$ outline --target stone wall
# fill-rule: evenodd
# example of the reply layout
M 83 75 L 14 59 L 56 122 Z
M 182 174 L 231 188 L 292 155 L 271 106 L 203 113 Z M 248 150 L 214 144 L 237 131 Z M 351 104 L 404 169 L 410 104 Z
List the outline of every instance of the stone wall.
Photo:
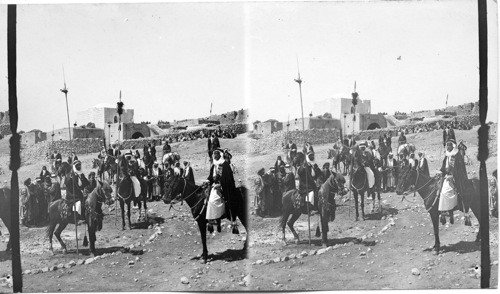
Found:
M 249 149 L 250 153 L 259 153 L 267 151 L 279 151 L 283 150 L 286 140 L 291 140 L 296 143 L 299 149 L 303 146 L 304 139 L 313 145 L 317 145 L 336 142 L 339 137 L 339 130 L 331 129 L 311 129 L 313 130 L 297 131 L 292 131 L 288 132 L 284 131 L 277 132 L 259 139 L 252 141 Z
M 21 151 L 22 163 L 32 163 L 43 160 L 55 150 L 62 154 L 64 161 L 69 156 L 71 152 L 75 152 L 78 155 L 90 153 L 97 153 L 103 148 L 104 140 L 95 138 L 83 139 L 78 138 L 71 141 L 64 140 L 51 142 L 45 141 L 29 146 L 24 146 Z

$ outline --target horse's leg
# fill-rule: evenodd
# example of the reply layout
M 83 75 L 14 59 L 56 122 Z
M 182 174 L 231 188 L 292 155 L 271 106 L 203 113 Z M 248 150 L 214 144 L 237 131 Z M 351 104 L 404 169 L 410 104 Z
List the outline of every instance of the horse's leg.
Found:
M 298 211 L 295 211 L 292 213 L 292 217 L 290 219 L 287 223 L 292 233 L 293 233 L 296 244 L 298 244 L 300 240 L 299 241 L 299 236 L 295 230 L 294 231 L 293 225 L 300 216 L 302 214 Z
M 147 207 L 147 200 L 145 199 L 143 200 L 144 210 L 144 218 L 146 222 L 148 222 Z
M 55 231 L 54 234 L 58 240 L 61 246 L 63 253 L 66 254 L 67 250 L 66 245 L 63 241 L 60 235 L 67 225 L 68 224 L 68 220 L 62 220 L 59 224 L 59 225 Z
M 439 230 L 439 210 L 438 212 L 437 208 L 434 208 L 430 211 L 429 211 L 431 218 L 433 226 L 434 233 L 435 239 L 435 243 L 433 247 L 435 251 L 434 254 L 436 255 L 438 254 L 440 249 Z
M 327 235 L 329 230 L 328 226 L 329 214 L 327 210 L 325 209 L 321 209 L 320 212 L 320 218 L 322 230 L 322 246 L 326 248 L 328 245 L 328 237 Z
M 362 191 L 359 193 L 360 197 L 360 203 L 361 201 L 360 206 L 362 219 L 363 221 L 365 220 L 364 205 L 364 196 L 365 192 L 367 193 L 367 198 L 368 196 L 368 191 L 363 191 Z
M 48 228 L 47 229 L 47 235 L 49 239 L 49 249 L 53 254 L 53 249 L 52 240 L 55 228 L 57 224 L 57 221 L 55 221 L 50 223 Z
M 477 219 L 480 220 L 481 218 L 481 212 L 480 208 L 479 203 L 478 201 L 471 201 L 471 205 L 470 208 Z M 479 230 L 476 236 L 476 238 L 475 242 L 477 242 L 481 241 L 481 222 L 479 222 Z M 486 213 L 488 213 L 487 211 Z
M 119 198 L 119 202 L 121 210 L 122 226 L 122 230 L 125 230 L 125 204 L 123 199 Z
M 140 222 L 142 214 L 142 205 L 141 201 L 138 201 L 137 203 L 139 215 L 138 214 L 137 222 Z
M 355 216 L 355 220 L 358 221 L 359 219 L 358 202 L 359 202 L 358 195 L 358 191 L 356 190 L 352 190 L 354 196 L 355 206 L 355 212 L 356 212 Z
M 202 243 L 203 250 L 202 253 L 201 257 L 203 258 L 203 263 L 206 263 L 208 258 L 208 251 L 206 243 L 206 227 L 207 223 L 206 219 L 202 218 L 201 218 L 198 220 L 197 221 L 200 232 Z
M 281 224 L 282 230 L 282 240 L 285 244 L 286 245 L 285 231 L 287 222 L 290 215 L 290 213 L 289 212 L 284 210 L 283 212 Z
M 90 243 L 90 251 L 92 256 L 95 256 L 95 251 L 96 233 L 96 226 L 93 221 L 93 224 L 90 226 L 88 226 L 89 239 Z
M 318 221 L 316 228 L 316 230 L 315 237 L 319 237 L 321 236 L 321 232 L 320 228 L 322 216 L 321 215 L 321 208 L 319 208 Z
M 130 197 L 127 202 L 126 200 L 127 210 L 128 227 L 129 231 L 130 230 L 132 226 L 131 225 L 131 202 Z

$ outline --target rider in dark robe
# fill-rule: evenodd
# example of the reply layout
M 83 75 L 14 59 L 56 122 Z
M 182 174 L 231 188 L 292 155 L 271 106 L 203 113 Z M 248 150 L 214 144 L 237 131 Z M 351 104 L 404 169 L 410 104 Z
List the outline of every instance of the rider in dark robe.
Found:
M 275 171 L 278 172 L 281 168 L 285 166 L 285 164 L 282 160 L 281 156 L 278 156 L 274 166 Z
M 457 197 L 457 206 L 448 210 L 450 219 L 450 223 L 454 223 L 453 214 L 453 210 L 456 208 L 463 208 L 464 214 L 467 214 L 470 206 L 470 200 L 466 192 L 468 180 L 465 164 L 463 157 L 456 147 L 456 143 L 454 139 L 448 139 L 446 146 L 446 155 L 443 160 L 442 166 L 440 170 L 443 176 L 441 186 L 443 190 L 443 181 L 449 181 Z M 439 210 L 444 211 L 446 210 L 441 208 L 448 205 L 442 206 L 444 199 L 441 191 Z M 441 214 L 441 222 L 445 222 L 444 214 Z
M 80 201 L 80 215 L 81 219 L 84 219 L 85 212 L 84 209 L 84 197 L 83 190 L 89 183 L 89 182 L 82 171 L 81 166 L 81 162 L 78 160 L 73 163 L 72 171 L 67 175 L 65 182 L 66 190 L 66 200 L 71 203 L 70 208 L 74 205 L 72 204 Z
M 330 164 L 331 163 L 327 162 L 323 165 L 322 174 L 323 182 L 327 180 L 330 177 L 331 173 L 330 168 Z
M 398 142 L 399 146 L 407 143 L 407 140 L 405 135 L 403 134 L 406 134 L 402 131 L 400 134 L 399 139 L 398 137 Z
M 194 175 L 192 167 L 191 167 L 189 162 L 185 161 L 183 162 L 185 167 L 183 177 L 190 183 L 194 185 L 195 185 L 195 182 Z
M 299 168 L 297 172 L 299 177 L 299 192 L 303 199 L 310 203 L 314 207 L 316 198 L 315 196 L 317 192 L 316 181 L 322 175 L 322 171 L 314 161 L 314 153 L 310 151 L 307 155 L 306 160 Z
M 286 174 L 284 178 L 284 192 L 288 192 L 288 191 L 296 189 L 295 176 L 291 170 L 291 166 L 288 164 L 285 165 L 286 170 Z
M 425 158 L 425 154 L 422 152 L 418 152 L 419 159 L 418 164 L 418 170 L 419 172 L 428 176 L 430 175 L 429 170 L 427 159 Z
M 39 177 L 43 180 L 47 177 L 49 177 L 49 179 L 51 175 L 50 173 L 47 169 L 46 166 L 43 166 L 39 176 L 41 176 Z
M 54 184 L 51 179 L 52 178 L 47 177 L 45 180 L 44 186 L 46 195 L 47 202 L 49 203 L 49 207 L 52 202 L 62 198 L 60 184 L 56 181 Z
M 443 130 L 443 146 L 446 147 L 446 142 L 451 139 L 455 140 L 456 142 L 456 139 L 454 131 L 451 127 L 452 126 L 448 124 Z
M 165 142 L 165 145 L 163 147 L 163 155 L 170 153 L 171 153 L 171 145 L 170 147 L 169 143 L 167 139 Z

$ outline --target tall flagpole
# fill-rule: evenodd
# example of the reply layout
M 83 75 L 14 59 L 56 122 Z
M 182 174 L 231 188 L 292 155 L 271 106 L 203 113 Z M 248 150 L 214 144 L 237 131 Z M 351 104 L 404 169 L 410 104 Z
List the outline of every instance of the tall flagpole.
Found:
M 78 222 L 76 214 L 76 196 L 74 192 L 75 189 L 74 184 L 74 179 L 72 180 L 73 184 L 73 204 L 74 210 L 75 210 L 73 214 L 74 216 L 75 228 L 75 235 L 76 251 L 77 255 L 79 254 L 78 237 L 78 229 L 77 231 Z M 62 68 L 63 70 L 64 88 L 59 90 L 65 94 L 66 105 L 67 111 L 68 128 L 70 145 L 71 145 L 71 140 L 72 140 L 70 124 L 69 111 L 67 95 L 69 90 L 67 89 L 66 84 L 65 78 L 64 65 Z M 68 189 L 68 187 L 65 188 Z
M 298 57 L 297 56 L 297 60 L 298 78 L 293 80 L 298 83 L 299 87 L 300 98 L 301 104 L 302 125 L 303 132 L 303 136 L 304 144 L 306 143 L 305 140 L 305 126 L 304 122 L 303 105 L 301 86 L 302 81 L 300 75 L 299 65 L 298 61 Z M 306 202 L 308 218 L 309 245 L 311 246 L 311 237 L 310 218 L 310 213 L 309 206 Z M 306 187 L 307 185 L 307 175 L 306 177 Z M 308 196 L 307 196 L 309 201 L 310 200 Z M 307 154 L 304 155 L 307 156 Z

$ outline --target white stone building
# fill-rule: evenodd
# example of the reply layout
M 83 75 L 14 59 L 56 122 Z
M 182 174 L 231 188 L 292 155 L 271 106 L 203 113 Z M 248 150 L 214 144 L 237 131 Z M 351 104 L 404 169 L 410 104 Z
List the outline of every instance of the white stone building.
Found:
M 108 103 L 102 103 L 83 111 L 77 112 L 77 125 L 85 125 L 90 122 L 94 123 L 96 128 L 104 129 L 108 128 L 108 122 L 113 123 L 118 123 L 118 116 L 116 106 Z M 134 109 L 124 109 L 123 113 L 121 116 L 121 123 L 134 123 Z

